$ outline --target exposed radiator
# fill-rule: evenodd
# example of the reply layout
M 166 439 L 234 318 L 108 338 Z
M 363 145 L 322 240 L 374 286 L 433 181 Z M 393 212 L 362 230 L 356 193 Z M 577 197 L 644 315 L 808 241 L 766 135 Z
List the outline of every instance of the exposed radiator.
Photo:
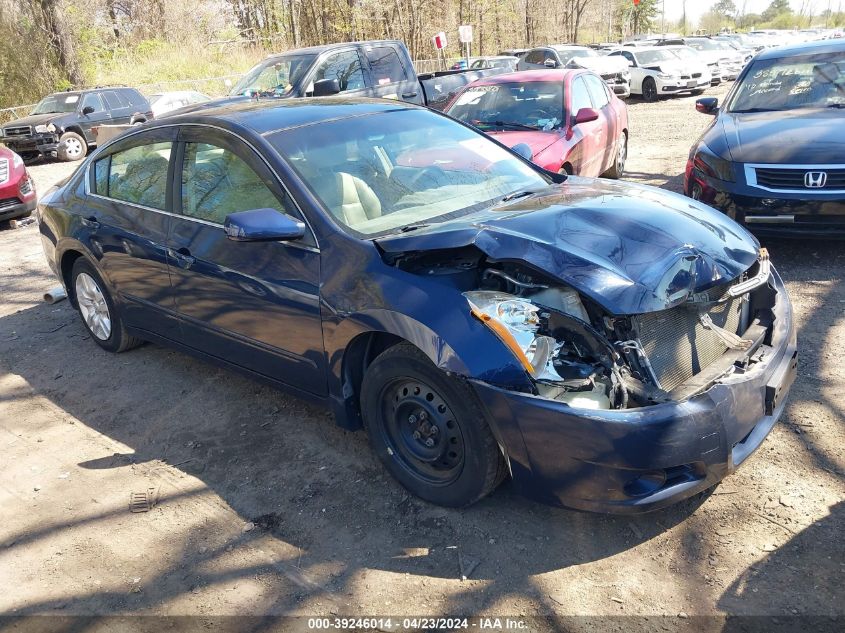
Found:
M 640 343 L 662 389 L 669 391 L 684 383 L 723 355 L 729 348 L 716 332 L 705 328 L 699 319 L 699 310 L 693 303 L 666 310 L 640 315 L 634 318 L 634 325 L 639 333 Z M 742 312 L 742 296 L 710 307 L 705 310 L 716 325 L 733 333 L 738 333 Z

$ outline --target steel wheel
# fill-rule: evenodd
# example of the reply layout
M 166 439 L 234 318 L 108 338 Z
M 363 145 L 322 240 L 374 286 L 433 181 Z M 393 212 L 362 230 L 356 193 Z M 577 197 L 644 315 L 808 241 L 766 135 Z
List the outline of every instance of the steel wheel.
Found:
M 421 381 L 409 379 L 397 379 L 383 386 L 382 396 L 385 439 L 394 457 L 408 473 L 430 485 L 446 485 L 452 482 L 461 474 L 465 457 L 465 445 L 461 431 L 450 408 L 433 388 Z
M 101 341 L 105 341 L 110 338 L 112 330 L 112 319 L 106 299 L 103 292 L 95 279 L 85 272 L 83 272 L 76 276 L 75 287 L 76 297 L 82 317 L 86 325 L 93 335 Z

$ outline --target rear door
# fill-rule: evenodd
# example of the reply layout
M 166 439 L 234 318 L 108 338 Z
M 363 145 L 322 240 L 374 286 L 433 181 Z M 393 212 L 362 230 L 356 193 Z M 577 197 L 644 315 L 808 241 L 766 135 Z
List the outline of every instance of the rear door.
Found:
M 133 111 L 130 103 L 126 100 L 121 98 L 118 92 L 113 90 L 104 90 L 101 94 L 103 100 L 110 113 L 113 124 L 130 124 Z
M 79 125 L 83 132 L 86 142 L 90 144 L 96 143 L 96 138 L 92 131 L 93 127 L 111 122 L 111 116 L 98 92 L 91 92 L 83 95 L 78 111 L 79 113 Z M 91 112 L 84 114 L 85 108 L 94 108 Z
M 368 46 L 363 49 L 369 65 L 369 70 L 373 88 L 373 96 L 381 98 L 399 99 L 413 103 L 422 104 L 423 100 L 420 88 L 413 67 L 408 68 L 394 45 L 385 44 L 374 46 Z
M 180 131 L 174 202 L 177 212 L 167 244 L 176 310 L 182 323 L 182 340 L 196 350 L 319 396 L 326 393 L 325 366 L 319 300 L 320 254 L 312 234 L 296 242 L 238 242 L 228 239 L 222 224 L 229 213 L 267 207 L 303 219 L 299 210 L 262 158 L 241 139 L 225 131 L 199 126 L 186 126 Z
M 85 207 L 75 210 L 91 251 L 98 257 L 100 269 L 119 297 L 122 307 L 122 314 L 127 324 L 173 339 L 176 323 L 166 252 L 167 235 L 170 229 L 171 210 L 170 199 L 173 150 L 175 134 L 174 128 L 158 128 L 134 134 L 115 144 L 91 166 L 87 182 L 89 193 L 85 200 Z

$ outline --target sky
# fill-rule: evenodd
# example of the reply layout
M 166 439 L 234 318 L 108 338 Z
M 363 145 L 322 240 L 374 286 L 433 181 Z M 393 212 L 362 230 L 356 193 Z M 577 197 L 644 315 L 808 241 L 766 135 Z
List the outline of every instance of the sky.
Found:
M 697 22 L 700 16 L 711 8 L 718 0 L 687 0 L 687 16 L 690 21 Z M 666 19 L 674 21 L 680 19 L 682 15 L 682 0 L 664 0 L 665 6 Z M 746 13 L 760 13 L 770 4 L 770 0 L 747 0 Z M 828 0 L 810 0 L 810 3 L 815 5 L 814 15 L 826 9 L 828 4 Z M 797 12 L 801 10 L 802 0 L 790 0 L 791 7 Z M 831 8 L 835 11 L 841 0 L 831 0 Z M 733 0 L 739 9 L 743 4 L 743 0 Z M 845 0 L 840 3 L 845 7 Z

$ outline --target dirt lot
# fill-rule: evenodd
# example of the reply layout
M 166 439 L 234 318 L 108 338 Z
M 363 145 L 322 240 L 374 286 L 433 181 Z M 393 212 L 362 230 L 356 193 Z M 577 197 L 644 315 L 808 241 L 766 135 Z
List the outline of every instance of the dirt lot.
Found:
M 845 253 L 841 243 L 773 241 L 767 244 L 792 294 L 800 332 L 801 366 L 786 414 L 759 451 L 709 497 L 635 519 L 597 516 L 541 506 L 518 497 L 507 484 L 468 511 L 448 511 L 410 498 L 372 458 L 364 434 L 339 431 L 326 411 L 154 344 L 122 355 L 108 355 L 91 342 L 67 301 L 52 307 L 41 302 L 42 292 L 56 285 L 44 261 L 36 226 L 0 231 L 0 522 L 1 614 L 315 614 L 666 615 L 676 618 L 712 614 L 845 615 L 845 548 L 845 410 L 839 397 L 845 390 L 842 342 L 845 338 Z M 678 190 L 689 147 L 708 121 L 694 111 L 691 97 L 655 104 L 631 102 L 630 178 Z M 55 163 L 32 167 L 40 192 L 73 168 Z M 129 513 L 129 493 L 151 490 L 159 501 L 149 513 Z

